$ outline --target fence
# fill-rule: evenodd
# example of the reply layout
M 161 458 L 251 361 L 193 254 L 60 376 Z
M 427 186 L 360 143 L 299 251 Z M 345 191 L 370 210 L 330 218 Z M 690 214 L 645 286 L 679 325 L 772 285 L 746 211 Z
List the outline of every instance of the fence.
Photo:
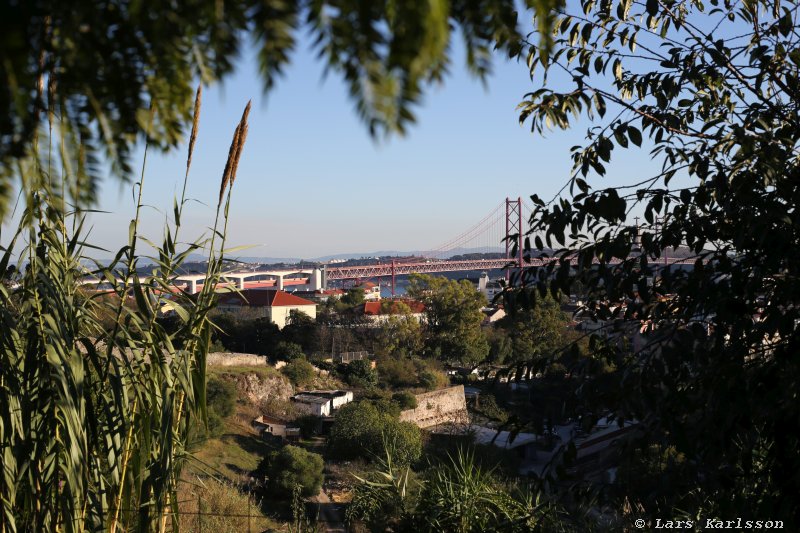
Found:
M 354 352 L 343 352 L 334 357 L 334 362 L 340 362 L 346 364 L 356 360 L 368 359 L 369 353 L 366 351 L 356 351 Z
M 293 511 L 295 523 L 284 524 L 277 522 L 261 513 L 257 504 L 252 496 L 248 494 L 246 508 L 230 507 L 219 501 L 210 502 L 200 497 L 178 501 L 178 512 L 169 508 L 164 511 L 162 532 L 169 533 L 183 532 L 188 533 L 256 533 L 286 531 L 290 533 L 312 533 L 330 530 L 326 525 L 320 511 L 321 504 L 306 502 L 300 515 Z M 130 525 L 135 522 L 140 509 L 124 509 L 120 517 L 120 526 L 117 531 L 124 532 L 133 529 Z M 175 516 L 179 517 L 178 527 L 174 527 L 173 520 Z M 343 527 L 334 527 L 334 531 L 344 531 Z M 211 508 L 226 507 L 219 511 Z M 308 517 L 316 517 L 316 520 Z

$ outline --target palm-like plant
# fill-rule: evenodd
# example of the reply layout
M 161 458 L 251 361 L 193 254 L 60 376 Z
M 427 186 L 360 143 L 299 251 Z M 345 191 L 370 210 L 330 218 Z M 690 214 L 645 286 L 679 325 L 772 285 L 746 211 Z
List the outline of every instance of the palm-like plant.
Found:
M 515 487 L 509 490 L 498 481 L 491 469 L 486 469 L 476 461 L 472 450 L 459 449 L 455 456 L 449 456 L 449 462 L 431 468 L 423 486 L 415 513 L 418 531 L 446 531 L 464 533 L 495 531 L 524 532 L 533 531 L 542 526 L 543 519 L 550 509 L 550 505 L 541 501 L 538 494 L 533 494 Z
M 373 530 L 382 531 L 403 530 L 412 518 L 409 491 L 410 467 L 399 468 L 394 459 L 396 444 L 385 434 L 382 434 L 385 457 L 376 457 L 375 467 L 366 478 L 353 475 L 360 482 L 355 488 L 352 501 L 346 512 L 346 518 L 348 522 L 360 521 L 370 525 Z
M 52 143 L 82 134 L 64 129 L 49 137 L 50 145 L 44 157 L 35 142 L 31 157 L 18 165 L 24 208 L 17 231 L 0 258 L 0 271 L 5 273 L 16 253 L 23 272 L 18 284 L 0 284 L 0 495 L 0 531 L 164 531 L 168 514 L 173 516 L 173 528 L 179 526 L 175 493 L 186 450 L 189 427 L 195 417 L 205 418 L 205 362 L 212 326 L 208 314 L 214 305 L 214 289 L 221 274 L 231 189 L 247 130 L 247 109 L 237 128 L 223 177 L 213 233 L 208 241 L 191 243 L 180 251 L 178 237 L 199 116 L 200 92 L 198 88 L 183 193 L 174 205 L 174 217 L 152 259 L 157 268 L 149 275 L 139 277 L 137 244 L 143 239 L 138 228 L 145 164 L 138 186 L 137 213 L 130 226 L 129 241 L 108 265 L 91 262 L 85 251 L 94 247 L 83 241 L 83 209 L 66 210 L 67 196 L 80 207 L 79 191 L 88 161 L 71 161 L 62 150 L 62 173 L 52 172 Z M 209 250 L 208 275 L 201 291 L 194 296 L 174 289 L 172 277 L 189 254 L 206 246 Z M 179 317 L 180 326 L 169 334 L 156 318 L 167 308 Z M 91 275 L 110 286 L 109 291 L 91 293 L 80 286 Z

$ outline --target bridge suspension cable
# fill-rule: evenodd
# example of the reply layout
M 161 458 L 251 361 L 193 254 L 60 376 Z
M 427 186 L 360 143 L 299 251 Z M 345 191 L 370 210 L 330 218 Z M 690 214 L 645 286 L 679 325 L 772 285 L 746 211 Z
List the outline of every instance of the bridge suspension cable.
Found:
M 474 248 L 484 251 L 499 250 L 502 244 L 502 239 L 505 235 L 503 228 L 505 213 L 504 208 L 506 202 L 501 202 L 477 223 L 457 236 L 424 253 L 427 257 L 445 259 L 451 255 L 460 248 Z

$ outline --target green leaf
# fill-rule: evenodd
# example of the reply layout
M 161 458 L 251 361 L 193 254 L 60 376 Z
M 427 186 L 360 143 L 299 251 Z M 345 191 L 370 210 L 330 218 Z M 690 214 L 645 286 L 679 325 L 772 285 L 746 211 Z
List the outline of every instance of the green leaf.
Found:
M 627 129 L 629 137 L 632 143 L 639 147 L 641 146 L 642 142 L 642 136 L 640 131 L 636 127 L 629 125 Z

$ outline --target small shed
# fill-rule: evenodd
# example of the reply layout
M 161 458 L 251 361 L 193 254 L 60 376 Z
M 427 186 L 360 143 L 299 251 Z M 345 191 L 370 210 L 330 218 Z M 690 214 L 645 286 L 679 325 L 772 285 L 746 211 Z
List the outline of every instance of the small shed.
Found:
M 282 420 L 264 415 L 261 415 L 253 420 L 252 425 L 262 436 L 271 436 L 283 438 L 286 436 L 288 423 Z
M 301 393 L 291 397 L 292 402 L 298 410 L 306 414 L 317 416 L 330 416 L 331 412 L 331 402 L 329 398 L 305 393 Z

